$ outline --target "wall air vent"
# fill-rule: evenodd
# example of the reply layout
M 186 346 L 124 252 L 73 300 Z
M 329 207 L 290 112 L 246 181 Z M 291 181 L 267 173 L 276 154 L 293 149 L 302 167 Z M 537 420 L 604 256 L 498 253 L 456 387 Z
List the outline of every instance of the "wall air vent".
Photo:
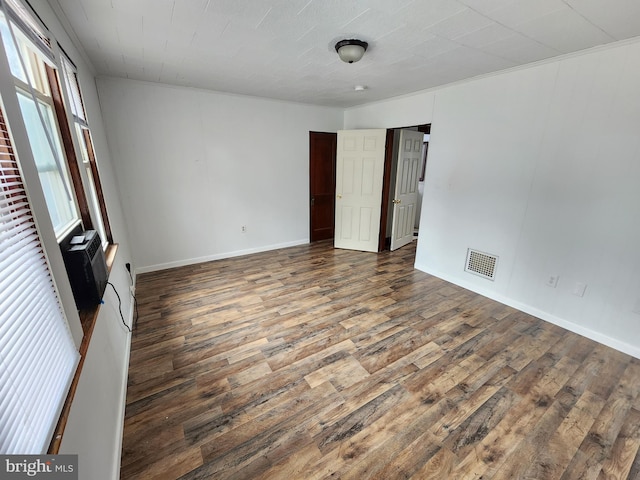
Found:
M 465 271 L 475 274 L 493 281 L 494 279 L 498 258 L 497 256 L 488 254 L 471 249 L 468 249 L 467 257 L 465 267 Z

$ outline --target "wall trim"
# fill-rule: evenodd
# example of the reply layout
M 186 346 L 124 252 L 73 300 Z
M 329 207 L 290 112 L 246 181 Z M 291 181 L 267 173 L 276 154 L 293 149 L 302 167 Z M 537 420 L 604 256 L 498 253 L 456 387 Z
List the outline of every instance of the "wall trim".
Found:
M 121 400 L 118 405 L 119 410 L 118 417 L 120 421 L 115 442 L 115 449 L 113 455 L 113 464 L 114 478 L 120 478 L 121 460 L 123 442 L 124 426 L 128 380 L 128 372 L 130 359 L 132 334 L 128 334 L 126 341 L 127 343 L 125 351 L 125 364 L 126 370 L 122 376 L 121 387 Z M 131 327 L 133 329 L 134 302 L 132 301 L 128 320 Z
M 179 267 L 211 261 L 258 253 L 306 244 L 310 243 L 310 238 L 281 243 L 246 249 L 210 255 L 194 258 L 141 267 L 135 269 L 135 275 Z
M 573 52 L 558 55 L 531 62 L 504 68 L 500 70 L 489 72 L 439 85 L 394 96 L 365 103 L 349 106 L 343 108 L 343 115 L 346 119 L 347 112 L 360 109 L 364 107 L 376 106 L 394 102 L 398 100 L 409 98 L 418 95 L 433 93 L 452 87 L 455 87 L 480 80 L 514 72 L 525 70 L 543 65 L 551 64 L 568 59 L 574 58 L 624 46 L 640 43 L 640 37 L 635 37 L 618 40 L 594 46 Z
M 513 299 L 479 287 L 469 282 L 464 281 L 442 272 L 431 269 L 420 262 L 416 262 L 414 266 L 419 270 L 466 289 L 541 319 L 616 350 L 634 357 L 640 359 L 640 347 L 629 344 L 556 316 L 527 304 L 518 301 Z
M 180 91 L 185 90 L 200 92 L 207 94 L 238 98 L 243 99 L 251 99 L 268 103 L 282 103 L 294 106 L 310 107 L 315 108 L 329 110 L 335 110 L 344 113 L 345 107 L 319 104 L 276 98 L 247 94 L 228 92 L 220 90 L 215 90 L 201 87 L 185 85 L 179 85 L 131 78 L 127 78 L 110 75 L 103 75 L 99 74 L 94 78 L 97 80 L 113 81 L 112 80 L 143 84 Z

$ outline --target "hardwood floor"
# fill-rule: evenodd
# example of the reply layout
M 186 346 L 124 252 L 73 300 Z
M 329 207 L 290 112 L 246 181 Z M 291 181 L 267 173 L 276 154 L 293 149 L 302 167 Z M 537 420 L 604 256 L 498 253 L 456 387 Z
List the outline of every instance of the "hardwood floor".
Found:
M 122 479 L 400 479 L 640 479 L 640 361 L 414 269 L 415 243 L 398 251 L 375 254 L 332 249 L 330 242 L 319 243 L 169 270 L 139 276 L 137 286 L 140 317 L 132 341 L 121 472 Z

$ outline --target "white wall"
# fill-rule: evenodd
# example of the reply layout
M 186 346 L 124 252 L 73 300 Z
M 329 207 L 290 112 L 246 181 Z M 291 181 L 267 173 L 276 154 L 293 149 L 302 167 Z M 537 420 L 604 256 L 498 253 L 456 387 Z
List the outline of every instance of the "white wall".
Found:
M 98 85 L 110 146 L 115 163 L 138 272 L 309 242 L 309 131 L 336 131 L 342 127 L 343 118 L 340 110 L 113 78 L 99 78 Z M 247 229 L 246 234 L 241 231 L 243 224 Z
M 396 128 L 426 124 L 431 122 L 433 114 L 435 95 L 435 91 L 425 91 L 412 95 L 408 95 L 348 109 L 344 111 L 344 129 L 379 128 Z
M 640 357 L 640 312 L 640 277 L 640 134 L 640 109 L 638 103 L 640 41 L 622 43 L 558 60 L 415 95 L 415 106 L 407 98 L 348 110 L 345 114 L 345 128 L 369 126 L 366 119 L 373 111 L 380 122 L 388 111 L 391 121 L 385 124 L 432 123 L 430 146 L 416 262 L 418 268 Z M 463 271 L 468 247 L 500 256 L 494 283 Z M 576 282 L 588 284 L 584 298 L 572 294 Z M 549 275 L 560 275 L 557 289 L 545 285 Z M 423 108 L 429 95 L 435 99 L 433 111 Z
M 107 287 L 88 352 L 62 441 L 60 453 L 79 454 L 80 477 L 98 480 L 119 478 L 121 442 L 127 377 L 130 337 L 121 322 L 117 299 L 111 288 Z M 79 79 L 94 143 L 101 180 L 114 239 L 120 245 L 109 279 L 121 295 L 124 317 L 130 324 L 132 317 L 132 303 L 128 293 L 130 280 L 123 264 L 132 261 L 129 245 L 129 236 L 125 225 L 102 119 L 93 72 L 71 41 L 55 15 L 46 2 L 31 2 L 39 15 L 77 66 Z M 57 284 L 68 283 L 65 274 L 56 278 Z M 73 302 L 73 297 L 62 299 L 67 302 Z M 70 293 L 70 288 L 65 288 L 62 293 Z
M 100 103 L 92 74 L 46 4 L 36 3 L 35 8 L 76 63 L 95 143 L 113 233 L 120 246 L 111 278 L 123 297 L 125 315 L 130 321 L 131 305 L 124 262 L 143 270 L 308 241 L 308 132 L 356 128 L 380 128 L 433 123 L 416 267 L 640 356 L 640 316 L 631 310 L 640 310 L 639 212 L 640 198 L 640 111 L 637 107 L 640 43 L 628 43 L 471 82 L 347 110 L 329 109 L 115 79 L 99 79 Z M 60 451 L 79 454 L 81 468 L 97 479 L 118 478 L 129 338 L 120 323 L 116 298 L 107 290 Z M 462 271 L 468 246 L 500 255 L 496 281 L 491 283 Z M 584 297 L 576 297 L 570 292 L 577 281 L 589 284 Z M 544 285 L 549 274 L 561 276 L 556 290 Z

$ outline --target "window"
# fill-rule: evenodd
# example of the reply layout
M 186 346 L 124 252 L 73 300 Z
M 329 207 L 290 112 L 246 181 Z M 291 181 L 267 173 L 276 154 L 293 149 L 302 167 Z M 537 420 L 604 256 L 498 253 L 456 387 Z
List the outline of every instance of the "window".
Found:
M 59 241 L 81 222 L 84 229 L 97 229 L 105 249 L 113 241 L 90 132 L 75 66 L 60 47 L 59 71 L 56 67 L 55 57 L 46 30 L 22 5 L 18 0 L 5 0 L 5 12 L 0 21 L 0 30 L 14 80 L 29 137 L 36 161 L 50 216 Z M 69 105 L 74 123 L 70 126 L 65 105 Z M 64 99 L 63 88 L 67 96 L 66 103 Z
M 70 104 L 76 133 L 80 147 L 80 152 L 89 185 L 87 189 L 89 193 L 88 201 L 93 214 L 94 224 L 103 242 L 103 246 L 113 242 L 113 240 L 104 199 L 90 131 L 84 108 L 84 103 L 79 84 L 76 69 L 72 62 L 66 55 L 62 55 L 61 62 L 64 81 Z
M 0 19 L 0 31 L 14 79 L 19 101 L 32 150 L 35 158 L 48 209 L 56 235 L 59 240 L 81 222 L 80 212 L 85 223 L 90 223 L 90 217 L 86 209 L 79 209 L 75 200 L 84 199 L 84 193 L 81 181 L 77 174 L 72 179 L 73 170 L 68 169 L 75 164 L 66 161 L 65 153 L 69 154 L 67 145 L 62 143 L 58 124 L 59 114 L 55 109 L 51 80 L 55 67 L 51 59 L 52 55 L 44 33 L 38 30 L 36 21 L 31 19 L 21 6 L 11 1 L 11 9 L 7 9 Z M 79 189 L 83 195 L 77 197 L 74 193 Z M 11 18 L 7 18 L 7 13 L 11 13 Z
M 0 107 L 0 406 L 0 454 L 38 454 L 46 452 L 64 402 L 79 359 L 67 322 L 61 309 L 48 265 L 33 218 L 17 160 L 12 145 L 7 124 Z
M 54 229 L 57 235 L 65 232 L 77 224 L 78 218 L 77 212 L 71 191 L 66 168 L 61 162 L 62 152 L 58 135 L 54 135 L 55 122 L 52 109 L 50 105 L 40 100 L 36 102 L 29 96 L 18 90 L 18 97 L 33 153 L 35 158 L 42 186 Z
M 117 247 L 113 243 L 91 137 L 75 68 L 70 59 L 60 54 L 62 48 L 53 49 L 48 31 L 35 15 L 18 0 L 0 0 L 0 37 L 7 59 L 0 58 L 1 90 L 5 103 L 0 99 L 0 409 L 0 454 L 15 453 L 27 454 L 45 453 L 51 440 L 51 451 L 56 454 L 81 366 L 78 358 L 87 350 L 98 310 L 83 311 L 80 316 L 84 334 L 79 355 L 72 338 L 29 203 L 7 125 L 10 121 L 24 142 L 18 145 L 18 152 L 30 157 L 27 172 L 37 174 L 56 238 L 60 242 L 77 228 L 97 229 L 112 260 Z M 1 111 L 6 103 L 8 113 L 7 122 Z
M 107 254 L 107 263 L 115 257 L 116 246 L 113 242 L 88 123 L 75 67 L 60 47 L 54 50 L 47 30 L 34 13 L 17 0 L 0 0 L 0 51 L 4 45 L 6 58 L 0 58 L 1 91 L 0 106 L 0 454 L 15 453 L 27 454 L 45 453 L 51 439 L 51 452 L 56 453 L 82 365 L 78 358 L 86 353 L 97 315 L 97 309 L 82 311 L 80 317 L 84 333 L 79 355 L 76 350 L 40 238 L 11 140 L 8 122 L 13 124 L 17 138 L 24 139 L 17 147 L 19 153 L 29 157 L 28 174 L 37 174 L 58 243 L 68 234 L 79 227 L 98 230 Z M 8 117 L 6 122 L 2 111 L 5 104 Z

